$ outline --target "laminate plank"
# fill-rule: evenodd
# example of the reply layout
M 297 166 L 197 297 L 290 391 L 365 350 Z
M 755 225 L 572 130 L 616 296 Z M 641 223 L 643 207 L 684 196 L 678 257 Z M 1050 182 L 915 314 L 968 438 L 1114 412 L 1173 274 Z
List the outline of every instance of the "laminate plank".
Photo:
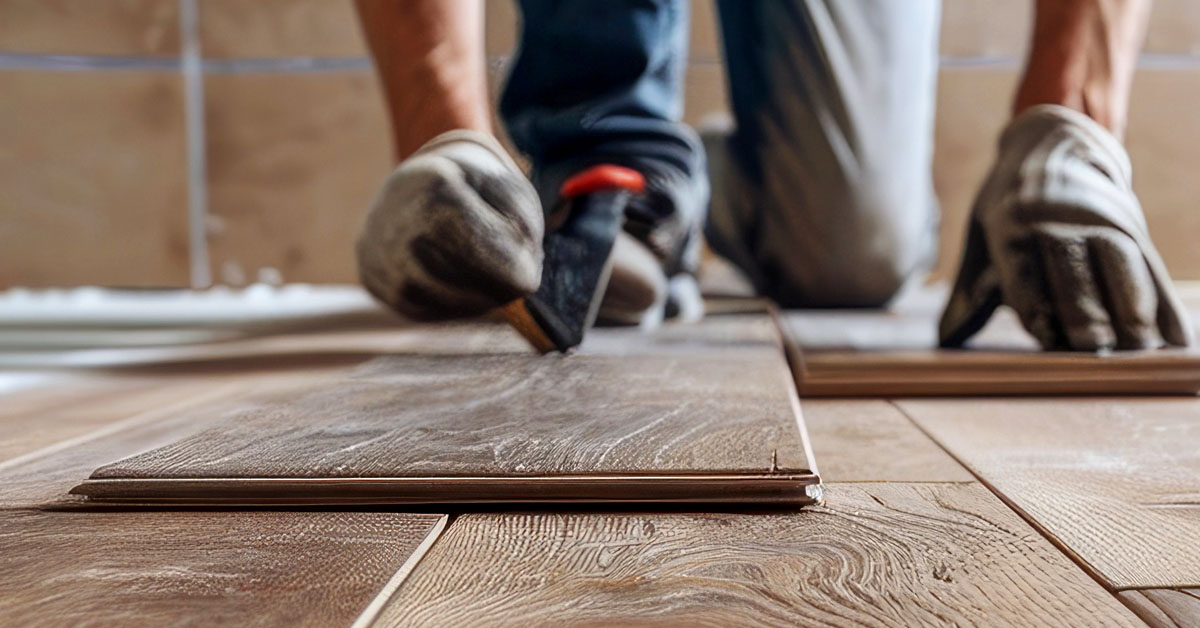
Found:
M 901 400 L 897 405 L 938 442 L 1047 534 L 1084 562 L 1110 588 L 1200 587 L 1200 428 L 1200 398 L 1111 398 L 1099 399 Z
M 934 626 L 955 625 L 1140 626 L 1136 617 L 979 484 L 833 484 L 824 505 L 793 513 L 495 513 L 463 515 L 456 520 L 383 609 L 376 626 L 488 625 L 493 626 L 619 625 L 624 626 Z
M 802 399 L 801 406 L 816 459 L 821 461 L 821 478 L 827 482 L 968 482 L 975 480 L 970 472 L 921 431 L 891 403 L 881 400 L 847 399 Z
M 194 625 L 293 626 L 351 625 L 396 573 L 418 558 L 424 540 L 437 534 L 446 521 L 442 515 L 369 512 L 200 512 L 196 511 L 58 512 L 9 511 L 0 514 L 0 590 L 5 624 L 49 626 L 111 625 L 132 626 Z
M 102 498 L 266 501 L 297 498 L 326 502 L 365 498 L 371 501 L 672 500 L 739 500 L 805 502 L 815 498 L 807 487 L 816 482 L 789 373 L 777 343 L 764 342 L 725 350 L 635 351 L 557 356 L 522 354 L 462 355 L 393 355 L 369 361 L 347 376 L 331 378 L 294 399 L 261 404 L 228 416 L 205 431 L 166 446 L 98 469 L 76 492 Z M 715 343 L 728 334 L 714 333 Z
M 1102 355 L 1073 352 L 1042 352 L 1020 326 L 1014 313 L 1001 309 L 968 350 L 937 350 L 937 311 L 921 305 L 889 312 L 789 312 L 784 315 L 789 354 L 795 367 L 800 396 L 945 396 L 1081 394 L 1194 394 L 1200 390 L 1200 350 L 1194 348 L 1115 353 Z
M 1200 589 L 1145 589 L 1118 592 L 1118 597 L 1142 619 L 1153 628 L 1192 628 L 1200 625 Z

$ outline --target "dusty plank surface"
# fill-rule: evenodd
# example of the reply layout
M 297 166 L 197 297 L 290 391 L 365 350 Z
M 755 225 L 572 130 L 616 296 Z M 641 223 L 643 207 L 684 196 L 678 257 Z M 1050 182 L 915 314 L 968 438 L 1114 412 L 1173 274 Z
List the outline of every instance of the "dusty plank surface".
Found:
M 99 470 L 95 477 L 187 478 L 192 477 L 358 477 L 510 475 L 688 471 L 710 472 L 792 470 L 807 470 L 780 360 L 728 358 L 707 363 L 676 357 L 643 357 L 635 363 L 616 356 L 396 356 L 375 360 L 346 377 L 328 379 L 299 398 L 260 406 L 231 416 L 197 436 Z
M 897 403 L 919 425 L 1044 530 L 1090 566 L 1113 589 L 1132 587 L 1200 587 L 1200 496 L 1200 398 L 1100 399 L 903 400 Z
M 293 399 L 263 404 L 225 416 L 211 428 L 179 442 L 97 469 L 92 480 L 193 480 L 199 478 L 438 478 L 731 474 L 772 475 L 809 473 L 811 467 L 798 425 L 798 412 L 785 363 L 776 348 L 766 346 L 757 350 L 721 352 L 718 360 L 687 352 L 679 354 L 538 356 L 533 354 L 391 356 L 367 362 L 348 376 L 332 378 Z
M 1118 597 L 1152 628 L 1193 628 L 1200 625 L 1200 588 L 1192 589 L 1151 589 L 1122 591 L 1118 593 Z
M 797 513 L 771 514 L 688 513 L 641 513 L 468 514 L 457 519 L 384 608 L 377 626 L 489 625 L 493 626 L 618 625 L 770 626 L 1063 625 L 1140 626 L 1134 615 L 978 484 L 838 484 L 830 488 L 827 505 Z
M 211 431 L 99 470 L 97 478 L 292 477 L 342 477 L 477 476 L 591 473 L 698 472 L 702 473 L 801 471 L 810 468 L 799 433 L 790 376 L 780 349 L 778 334 L 767 317 L 719 319 L 698 325 L 669 325 L 652 335 L 598 329 L 589 351 L 569 355 L 499 354 L 398 354 L 369 361 L 345 376 L 332 377 L 291 400 L 259 405 L 228 416 Z
M 443 521 L 441 515 L 361 512 L 52 512 L 8 511 L 0 515 L 0 599 L 4 599 L 4 623 L 12 625 L 66 626 L 87 625 L 199 625 L 310 626 L 350 625 Z
M 892 404 L 883 400 L 837 399 L 802 399 L 801 406 L 816 460 L 820 461 L 821 477 L 825 482 L 966 482 L 975 480 L 971 474 L 918 428 Z

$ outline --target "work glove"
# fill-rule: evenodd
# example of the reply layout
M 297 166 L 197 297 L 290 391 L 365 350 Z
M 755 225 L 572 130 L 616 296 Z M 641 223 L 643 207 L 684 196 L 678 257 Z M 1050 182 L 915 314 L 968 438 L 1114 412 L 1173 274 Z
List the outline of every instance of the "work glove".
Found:
M 360 281 L 375 297 L 406 316 L 422 321 L 478 315 L 537 290 L 541 279 L 544 216 L 536 190 L 499 143 L 491 135 L 467 130 L 454 130 L 435 137 L 397 167 L 373 203 L 357 240 L 356 249 Z
M 1107 349 L 1142 349 L 1191 344 L 1190 322 L 1159 255 L 1151 241 L 1142 211 L 1131 187 L 1131 168 L 1127 152 L 1111 133 L 1082 113 L 1053 104 L 1031 108 L 1014 119 L 1001 136 L 997 160 L 972 209 L 961 267 L 940 323 L 939 335 L 942 346 L 961 346 L 985 324 L 1001 302 L 1015 309 L 1025 327 L 1044 348 L 1091 351 Z

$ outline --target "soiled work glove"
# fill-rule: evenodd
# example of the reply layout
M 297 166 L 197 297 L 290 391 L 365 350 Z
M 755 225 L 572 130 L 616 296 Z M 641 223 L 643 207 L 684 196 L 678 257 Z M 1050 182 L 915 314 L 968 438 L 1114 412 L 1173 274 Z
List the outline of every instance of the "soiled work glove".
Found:
M 356 248 L 360 281 L 378 299 L 411 318 L 429 320 L 477 315 L 537 290 L 541 277 L 544 216 L 536 190 L 497 141 L 490 135 L 468 130 L 456 130 L 437 136 L 400 164 L 389 178 L 371 208 L 358 237 Z
M 954 289 L 942 317 L 939 332 L 943 346 L 960 346 L 984 325 L 998 304 L 1004 303 L 1016 310 L 1024 326 L 1047 349 L 1095 350 L 1108 348 L 1141 349 L 1190 344 L 1192 333 L 1188 319 L 1162 261 L 1150 239 L 1141 209 L 1131 187 L 1131 167 L 1125 150 L 1113 135 L 1081 112 L 1045 104 L 1026 111 L 1011 122 L 1001 137 L 997 162 L 973 206 L 962 263 Z

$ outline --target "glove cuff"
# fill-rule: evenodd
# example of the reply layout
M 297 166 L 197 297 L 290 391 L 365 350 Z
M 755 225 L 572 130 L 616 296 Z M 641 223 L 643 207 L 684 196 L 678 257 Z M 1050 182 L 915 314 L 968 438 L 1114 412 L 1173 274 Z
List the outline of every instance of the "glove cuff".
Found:
M 482 148 L 493 154 L 510 170 L 517 173 L 523 173 L 523 171 L 508 152 L 493 135 L 470 129 L 455 129 L 440 134 L 431 139 L 421 146 L 410 158 L 434 151 L 446 145 L 460 142 L 473 144 Z
M 1109 173 L 1127 186 L 1131 185 L 1132 176 L 1130 159 L 1121 141 L 1107 129 L 1082 112 L 1061 105 L 1043 104 L 1028 108 L 1012 119 L 1003 132 L 999 142 L 1001 155 L 1010 151 L 1025 152 L 1053 133 L 1064 133 L 1077 136 L 1099 155 L 1106 159 L 1106 166 L 1115 171 Z

